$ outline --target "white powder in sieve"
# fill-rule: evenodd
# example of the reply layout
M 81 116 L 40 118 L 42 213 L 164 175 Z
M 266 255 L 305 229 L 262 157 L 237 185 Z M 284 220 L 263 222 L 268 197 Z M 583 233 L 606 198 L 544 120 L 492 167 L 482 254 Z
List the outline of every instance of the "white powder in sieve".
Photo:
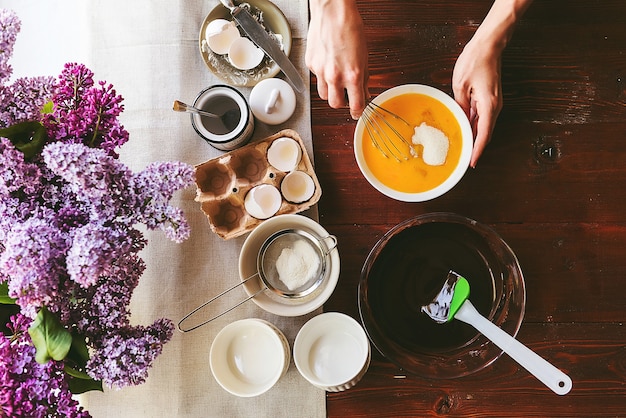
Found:
M 423 146 L 423 151 L 422 158 L 426 164 L 433 166 L 443 165 L 446 159 L 449 147 L 449 139 L 442 131 L 423 122 L 420 126 L 416 127 L 412 139 L 413 144 Z
M 286 285 L 289 290 L 297 289 L 305 284 L 315 276 L 319 267 L 320 263 L 319 255 L 312 245 L 305 241 L 299 240 L 294 243 L 293 247 L 284 248 L 276 261 L 276 267 L 280 280 Z

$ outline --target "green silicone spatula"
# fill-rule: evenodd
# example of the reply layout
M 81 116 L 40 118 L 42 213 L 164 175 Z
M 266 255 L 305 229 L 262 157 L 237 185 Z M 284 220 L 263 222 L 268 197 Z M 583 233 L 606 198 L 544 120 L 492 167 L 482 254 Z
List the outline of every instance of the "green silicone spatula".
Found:
M 456 319 L 469 324 L 484 335 L 554 392 L 560 395 L 566 395 L 572 388 L 572 381 L 567 375 L 480 314 L 469 300 L 470 288 L 468 281 L 456 273 L 450 270 L 446 281 L 440 292 L 431 303 L 422 307 L 422 311 L 429 315 L 435 321 L 442 324 Z

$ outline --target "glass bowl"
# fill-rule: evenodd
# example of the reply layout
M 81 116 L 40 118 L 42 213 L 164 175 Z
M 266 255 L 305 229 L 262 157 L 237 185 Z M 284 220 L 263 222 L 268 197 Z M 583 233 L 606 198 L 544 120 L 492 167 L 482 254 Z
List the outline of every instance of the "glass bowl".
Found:
M 428 213 L 405 221 L 395 226 L 378 241 L 370 252 L 362 269 L 359 285 L 359 309 L 362 322 L 371 341 L 381 354 L 408 373 L 431 379 L 449 379 L 468 375 L 487 367 L 502 354 L 502 350 L 468 324 L 455 320 L 442 324 L 437 324 L 421 311 L 421 307 L 429 303 L 438 293 L 446 279 L 448 270 L 453 270 L 465 277 L 470 284 L 470 300 L 480 313 L 514 337 L 521 325 L 525 309 L 525 288 L 523 276 L 517 259 L 512 250 L 494 230 L 471 219 L 451 213 Z

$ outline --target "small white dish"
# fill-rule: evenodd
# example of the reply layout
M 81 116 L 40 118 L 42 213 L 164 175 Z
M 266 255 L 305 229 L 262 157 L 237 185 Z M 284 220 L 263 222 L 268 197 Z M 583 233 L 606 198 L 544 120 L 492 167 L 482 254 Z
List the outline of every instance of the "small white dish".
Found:
M 216 380 L 221 387 L 232 394 L 241 397 L 252 397 L 260 395 L 271 389 L 287 370 L 290 362 L 290 349 L 286 338 L 282 332 L 272 324 L 264 320 L 253 318 L 248 318 L 231 323 L 223 328 L 217 335 L 212 343 L 209 357 L 211 370 Z
M 357 384 L 365 374 L 369 366 L 371 355 L 369 340 L 364 330 L 358 322 L 348 315 L 336 312 L 327 312 L 319 315 L 311 319 L 301 328 L 296 337 L 293 349 L 293 357 L 297 368 L 302 376 L 313 385 L 326 391 L 335 392 L 346 390 Z
M 260 277 L 243 283 L 243 287 L 248 296 L 261 292 L 251 299 L 255 304 L 266 311 L 277 315 L 290 317 L 304 315 L 312 312 L 323 305 L 332 294 L 337 284 L 340 270 L 340 262 L 338 250 L 335 246 L 326 257 L 327 271 L 320 289 L 316 291 L 314 297 L 308 297 L 296 302 L 290 299 L 272 297 L 270 290 L 262 291 L 265 287 Z M 242 281 L 257 273 L 257 256 L 264 242 L 272 235 L 278 231 L 286 229 L 301 229 L 323 238 L 331 236 L 319 223 L 305 216 L 294 214 L 278 215 L 263 222 L 252 231 L 245 240 L 240 253 L 239 262 L 239 274 Z

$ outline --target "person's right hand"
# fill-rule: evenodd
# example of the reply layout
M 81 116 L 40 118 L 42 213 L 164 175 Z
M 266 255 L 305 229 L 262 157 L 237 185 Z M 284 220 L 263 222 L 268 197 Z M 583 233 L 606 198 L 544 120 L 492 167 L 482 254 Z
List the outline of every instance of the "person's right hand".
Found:
M 368 53 L 362 20 L 354 0 L 310 0 L 311 15 L 305 55 L 306 65 L 317 78 L 317 87 L 320 98 L 328 101 L 330 108 L 340 108 L 349 105 L 351 117 L 358 120 L 369 98 L 368 83 Z

